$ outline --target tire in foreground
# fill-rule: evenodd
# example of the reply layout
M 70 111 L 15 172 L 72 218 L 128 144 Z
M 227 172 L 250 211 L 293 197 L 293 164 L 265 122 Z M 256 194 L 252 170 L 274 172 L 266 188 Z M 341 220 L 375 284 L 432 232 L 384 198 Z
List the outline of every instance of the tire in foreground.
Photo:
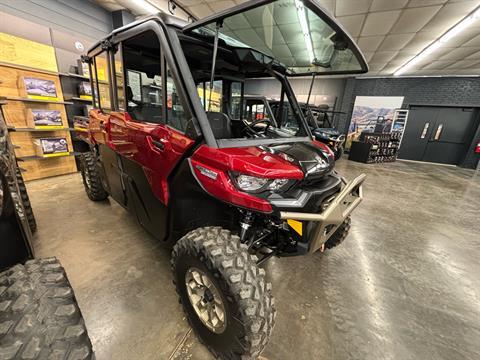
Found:
M 79 308 L 72 289 L 64 271 L 57 259 L 52 258 L 28 261 L 25 265 L 17 265 L 5 271 L 0 273 L 0 359 L 25 359 L 88 360 L 94 359 L 91 343 Z

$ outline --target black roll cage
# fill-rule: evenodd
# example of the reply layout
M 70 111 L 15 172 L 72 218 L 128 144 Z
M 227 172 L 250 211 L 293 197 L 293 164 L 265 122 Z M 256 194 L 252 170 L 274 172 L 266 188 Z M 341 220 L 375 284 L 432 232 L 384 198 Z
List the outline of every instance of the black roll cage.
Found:
M 113 109 L 118 109 L 118 101 L 116 91 L 116 78 L 112 64 L 114 63 L 114 53 L 112 49 L 123 41 L 150 30 L 157 35 L 165 58 L 172 74 L 179 84 L 178 89 L 181 101 L 185 103 L 192 117 L 192 121 L 197 137 L 203 135 L 205 141 L 208 146 L 216 148 L 229 147 L 254 146 L 290 142 L 300 142 L 311 141 L 313 137 L 309 127 L 297 102 L 286 75 L 276 70 L 270 70 L 270 75 L 280 81 L 282 88 L 282 99 L 285 94 L 292 105 L 293 114 L 301 121 L 308 136 L 303 137 L 281 138 L 275 139 L 216 139 L 213 133 L 204 108 L 201 103 L 197 91 L 196 86 L 180 43 L 177 31 L 181 24 L 175 23 L 175 18 L 165 14 L 160 14 L 147 17 L 114 31 L 104 39 L 96 43 L 88 52 L 86 59 L 89 63 L 90 71 L 96 71 L 95 57 L 105 51 L 107 55 L 107 64 L 110 78 L 109 87 L 109 93 Z M 96 88 L 97 94 L 99 94 L 99 82 L 94 83 L 91 76 L 92 88 Z M 126 94 L 124 80 L 124 94 Z

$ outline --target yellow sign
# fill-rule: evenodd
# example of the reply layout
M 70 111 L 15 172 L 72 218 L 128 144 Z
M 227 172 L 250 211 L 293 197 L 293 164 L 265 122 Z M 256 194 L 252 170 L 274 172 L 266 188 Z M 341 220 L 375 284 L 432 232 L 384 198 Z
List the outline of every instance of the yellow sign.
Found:
M 39 69 L 56 72 L 58 71 L 54 48 L 51 46 L 18 37 L 8 34 L 0 32 L 0 62 L 2 62 Z
M 61 101 L 58 97 L 54 97 L 38 95 L 28 95 L 26 96 L 30 99 L 40 100 L 49 101 Z
M 64 128 L 63 125 L 38 125 L 40 126 L 35 126 L 35 129 L 62 129 Z
M 67 156 L 71 154 L 68 152 L 57 152 L 59 153 L 45 154 L 44 153 L 43 157 L 56 157 Z

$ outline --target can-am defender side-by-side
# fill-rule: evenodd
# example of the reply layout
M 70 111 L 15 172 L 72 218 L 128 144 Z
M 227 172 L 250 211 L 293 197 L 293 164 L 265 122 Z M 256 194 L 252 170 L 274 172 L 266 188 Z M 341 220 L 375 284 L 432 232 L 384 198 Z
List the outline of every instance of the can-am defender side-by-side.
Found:
M 196 334 L 215 356 L 224 359 L 256 358 L 266 345 L 274 324 L 275 308 L 270 285 L 260 264 L 272 256 L 304 255 L 339 244 L 349 231 L 351 213 L 361 200 L 364 174 L 349 182 L 335 173 L 333 154 L 327 146 L 314 140 L 286 76 L 316 73 L 335 74 L 353 74 L 367 71 L 365 60 L 352 40 L 338 24 L 314 2 L 294 0 L 248 2 L 191 24 L 165 15 L 150 16 L 117 30 L 94 46 L 83 60 L 89 62 L 94 92 L 94 109 L 90 110 L 88 131 L 82 133 L 86 142 L 81 161 L 85 189 L 90 199 L 97 201 L 111 197 L 134 214 L 143 227 L 160 241 L 173 244 L 172 267 L 175 285 L 187 317 Z M 293 110 L 277 117 L 246 121 L 241 104 L 246 79 L 267 77 L 279 82 L 279 100 Z

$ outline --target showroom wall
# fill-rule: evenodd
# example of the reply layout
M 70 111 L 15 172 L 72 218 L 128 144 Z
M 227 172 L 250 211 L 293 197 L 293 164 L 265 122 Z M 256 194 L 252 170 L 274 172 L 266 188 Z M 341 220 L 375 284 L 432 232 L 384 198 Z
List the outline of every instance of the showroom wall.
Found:
M 96 40 L 108 34 L 112 29 L 112 22 L 111 14 L 99 6 L 87 0 L 2 0 L 0 3 L 0 12 L 10 14 L 59 31 L 67 32 Z M 4 22 L 4 15 L 0 13 L 0 24 Z M 12 27 L 8 32 L 14 35 L 15 27 Z M 32 28 L 32 32 L 36 29 Z
M 420 77 L 416 78 L 387 78 L 347 79 L 345 86 L 345 90 L 342 103 L 340 107 L 347 114 L 340 117 L 340 130 L 346 132 L 348 128 L 356 96 L 405 96 L 402 108 L 407 108 L 411 105 L 431 105 L 473 107 L 480 107 L 480 78 L 476 77 Z M 473 148 L 475 144 L 472 141 L 467 157 L 462 165 L 466 167 L 474 167 L 478 161 L 478 156 L 474 153 Z M 480 139 L 480 126 L 476 132 L 474 139 Z

